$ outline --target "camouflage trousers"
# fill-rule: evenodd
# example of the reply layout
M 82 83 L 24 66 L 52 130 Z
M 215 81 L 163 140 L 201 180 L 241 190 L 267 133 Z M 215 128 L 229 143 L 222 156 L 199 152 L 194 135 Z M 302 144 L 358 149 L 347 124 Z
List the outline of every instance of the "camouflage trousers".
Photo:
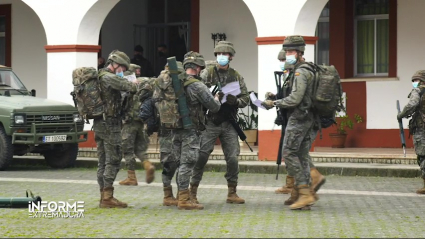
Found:
M 318 132 L 318 130 L 311 130 L 310 137 L 311 142 L 310 145 L 310 150 L 313 143 L 317 136 Z M 311 158 L 310 154 L 307 155 L 307 157 L 310 170 L 311 168 L 315 168 L 315 166 Z M 287 171 L 289 176 L 293 176 L 295 175 L 290 175 L 288 169 Z M 286 170 L 287 168 L 286 164 L 285 162 Z
M 147 160 L 147 151 L 149 143 L 149 139 L 145 131 L 143 122 L 139 121 L 132 120 L 124 124 L 121 131 L 122 141 L 122 146 L 123 156 L 125 160 L 126 168 L 129 170 L 135 170 L 136 164 L 135 155 L 142 162 Z
M 179 190 L 184 190 L 188 189 L 191 175 L 195 164 L 198 158 L 200 146 L 200 138 L 199 134 L 196 130 L 192 129 L 179 129 L 177 130 L 173 130 L 173 148 L 174 156 L 178 166 L 177 178 L 177 182 Z
M 303 116 L 296 115 L 293 113 L 288 119 L 288 123 L 285 132 L 285 137 L 283 141 L 282 156 L 285 160 L 286 167 L 289 175 L 294 176 L 296 185 L 308 185 L 310 182 L 310 166 L 311 158 L 309 152 L 312 142 L 311 136 L 312 134 L 313 118 L 311 114 Z
M 120 169 L 120 163 L 122 158 L 121 143 L 121 119 L 119 118 L 108 117 L 105 121 L 102 119 L 95 119 L 93 123 L 93 128 L 95 135 L 95 139 L 97 146 L 98 165 L 97 176 L 97 180 L 100 188 L 108 187 L 112 186 L 117 174 Z
M 191 180 L 191 183 L 198 184 L 202 179 L 203 174 L 205 166 L 211 153 L 214 149 L 215 142 L 219 137 L 221 144 L 222 148 L 225 158 L 227 169 L 225 175 L 224 175 L 228 183 L 237 183 L 238 179 L 239 169 L 238 156 L 240 153 L 240 147 L 237 132 L 230 123 L 226 121 L 217 126 L 211 122 L 207 122 L 206 129 L 202 133 L 201 140 L 201 144 L 199 156 L 198 160 L 194 168 Z
M 421 170 L 421 175 L 425 180 L 425 129 L 421 127 L 418 127 L 416 130 L 415 134 L 413 136 L 413 142 L 415 150 L 415 152 L 417 155 L 417 160 Z
M 177 169 L 177 162 L 175 159 L 173 152 L 173 135 L 171 130 L 162 130 L 161 134 L 159 134 L 160 154 L 160 161 L 163 166 L 162 177 L 163 186 L 166 187 L 170 186 Z M 176 181 L 178 184 L 177 176 L 176 174 Z

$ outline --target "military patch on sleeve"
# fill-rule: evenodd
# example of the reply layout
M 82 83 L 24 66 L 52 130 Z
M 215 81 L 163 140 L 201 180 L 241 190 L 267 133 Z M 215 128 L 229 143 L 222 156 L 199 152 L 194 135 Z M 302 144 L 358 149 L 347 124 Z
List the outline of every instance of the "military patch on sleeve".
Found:
M 295 76 L 299 76 L 300 74 L 301 73 L 297 72 L 296 71 Z

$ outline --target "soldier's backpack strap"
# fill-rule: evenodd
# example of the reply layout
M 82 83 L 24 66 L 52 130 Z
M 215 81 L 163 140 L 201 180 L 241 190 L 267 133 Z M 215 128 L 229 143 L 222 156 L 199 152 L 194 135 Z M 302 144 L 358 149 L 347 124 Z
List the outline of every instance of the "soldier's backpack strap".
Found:
M 184 84 L 184 88 L 185 87 L 191 84 L 196 82 L 200 82 L 201 81 L 195 78 L 192 78 L 184 82 L 183 86 Z

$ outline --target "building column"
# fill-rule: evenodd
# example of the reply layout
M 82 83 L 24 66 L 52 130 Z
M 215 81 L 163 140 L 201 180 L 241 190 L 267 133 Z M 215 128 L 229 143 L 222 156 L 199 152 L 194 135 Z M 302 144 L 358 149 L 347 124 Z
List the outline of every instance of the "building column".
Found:
M 307 44 L 305 54 L 306 61 L 314 61 L 314 45 L 318 39 L 315 36 L 315 31 L 318 19 L 323 8 L 326 4 L 328 0 L 300 0 L 296 1 L 288 0 L 268 0 L 266 5 L 263 1 L 249 0 L 244 1 L 252 13 L 257 26 L 258 36 L 256 39 L 258 46 L 258 96 L 260 100 L 264 100 L 264 96 L 266 92 L 277 92 L 274 74 L 274 71 L 280 71 L 279 62 L 277 56 L 282 47 L 284 36 L 293 35 L 303 35 Z M 276 110 L 274 109 L 267 111 L 259 108 L 258 115 L 259 119 L 258 126 L 258 140 L 259 160 L 268 160 L 275 161 L 277 157 L 277 153 L 279 146 L 279 142 L 281 131 L 279 126 L 274 125 L 274 121 L 276 117 Z
M 97 52 L 101 49 L 98 45 L 100 29 L 104 20 L 109 12 L 120 0 L 63 0 L 59 1 L 55 0 L 21 0 L 26 4 L 33 9 L 40 19 L 46 32 L 47 45 L 45 47 L 47 53 L 47 98 L 71 104 L 73 103 L 70 93 L 73 89 L 72 80 L 72 72 L 75 68 L 84 66 L 97 68 Z

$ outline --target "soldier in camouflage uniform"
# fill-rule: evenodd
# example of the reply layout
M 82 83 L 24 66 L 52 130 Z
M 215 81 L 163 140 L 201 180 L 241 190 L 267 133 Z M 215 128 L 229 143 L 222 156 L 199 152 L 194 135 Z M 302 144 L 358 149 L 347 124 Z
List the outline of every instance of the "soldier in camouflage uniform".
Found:
M 308 160 L 310 168 L 311 180 L 311 185 L 312 191 L 317 201 L 318 199 L 316 193 L 325 182 L 326 180 L 324 176 L 319 172 L 313 163 L 309 154 L 308 156 Z M 278 59 L 280 62 L 280 67 L 284 73 L 283 77 L 285 94 L 289 95 L 291 91 L 290 86 L 288 75 L 289 71 L 293 71 L 293 65 L 287 65 L 288 69 L 285 68 L 286 54 L 285 50 L 282 49 L 278 54 Z M 285 185 L 275 190 L 275 194 L 290 194 L 294 188 L 295 180 L 294 176 L 287 174 L 286 181 Z M 310 140 L 311 138 L 311 145 L 312 145 L 317 135 L 319 127 L 318 126 L 318 122 L 316 122 L 311 133 Z M 265 96 L 266 100 L 276 100 L 276 95 L 268 91 Z M 294 198 L 291 198 L 285 201 L 285 205 L 290 205 L 294 202 Z M 281 126 L 281 122 L 279 122 L 279 119 L 276 119 L 275 123 Z
M 204 207 L 190 199 L 189 190 L 189 183 L 193 168 L 198 158 L 200 146 L 201 135 L 201 131 L 205 130 L 206 119 L 205 118 L 204 107 L 211 112 L 218 112 L 221 105 L 217 94 L 214 99 L 214 97 L 199 76 L 201 70 L 206 66 L 202 55 L 192 51 L 185 54 L 183 64 L 186 74 L 184 79 L 185 85 L 185 92 L 187 104 L 189 109 L 189 113 L 193 126 L 191 129 L 177 129 L 173 130 L 173 149 L 178 166 L 178 208 L 187 210 L 198 209 L 203 209 Z
M 95 140 L 97 145 L 98 165 L 97 178 L 101 193 L 100 208 L 122 208 L 127 207 L 127 204 L 120 201 L 113 197 L 114 188 L 113 183 L 120 168 L 120 163 L 122 158 L 121 143 L 121 127 L 122 119 L 120 114 L 121 110 L 121 91 L 127 91 L 135 94 L 137 88 L 137 84 L 122 80 L 123 72 L 129 68 L 130 60 L 126 54 L 120 51 L 115 50 L 110 53 L 107 62 L 106 67 L 100 70 L 100 72 L 108 72 L 100 76 L 99 80 L 101 92 L 101 97 L 105 104 L 105 111 L 102 118 L 93 119 L 93 128 L 95 135 Z
M 160 127 L 158 131 L 158 135 L 160 148 L 160 161 L 163 167 L 162 175 L 163 189 L 164 193 L 163 204 L 165 206 L 177 206 L 178 201 L 173 194 L 171 182 L 177 170 L 177 163 L 174 156 L 172 148 L 173 145 L 172 140 L 173 137 L 172 130 Z M 148 120 L 154 120 L 155 117 L 157 117 L 155 109 L 154 100 L 148 98 L 142 105 L 141 109 L 140 116 L 144 122 L 148 122 Z M 184 73 L 183 64 L 179 61 L 177 61 L 178 72 Z M 160 74 L 169 74 L 167 65 L 164 70 Z M 149 122 L 148 127 L 147 133 L 155 131 L 153 130 L 149 130 Z M 178 185 L 177 176 L 176 181 Z M 155 84 L 155 81 L 152 83 Z
M 237 109 L 246 107 L 249 101 L 249 95 L 243 77 L 234 69 L 229 66 L 229 63 L 235 55 L 235 50 L 231 42 L 223 41 L 219 41 L 214 49 L 214 53 L 217 58 L 217 64 L 212 65 L 202 71 L 201 76 L 202 79 L 208 87 L 216 85 L 219 81 L 222 87 L 231 82 L 239 82 L 241 93 L 237 96 L 227 95 L 226 101 L 217 113 L 210 111 L 208 112 L 206 129 L 202 134 L 201 146 L 198 160 L 193 171 L 190 187 L 191 197 L 197 203 L 197 191 L 203 175 L 204 169 L 210 155 L 214 148 L 214 145 L 218 137 L 220 139 L 227 166 L 227 170 L 225 177 L 227 181 L 228 187 L 227 203 L 243 204 L 245 200 L 236 194 L 236 189 L 238 182 L 239 167 L 238 160 L 238 156 L 240 152 L 240 148 L 237 131 L 233 127 L 229 121 L 230 116 L 236 121 Z
M 134 186 L 138 186 L 137 178 L 135 172 L 136 163 L 135 156 L 142 162 L 142 167 L 145 169 L 146 173 L 145 181 L 149 184 L 154 180 L 155 167 L 147 158 L 147 151 L 149 144 L 149 138 L 145 130 L 144 123 L 138 116 L 142 101 L 147 98 L 146 94 L 152 94 L 152 90 L 149 86 L 149 78 L 143 77 L 139 77 L 136 79 L 139 84 L 138 90 L 136 94 L 132 94 L 124 93 L 126 99 L 123 103 L 123 113 L 124 117 L 123 122 L 123 126 L 121 131 L 122 137 L 122 143 L 123 157 L 124 157 L 127 170 L 127 178 L 119 182 L 120 185 Z M 130 64 L 130 68 L 127 74 L 133 74 L 136 69 L 140 69 L 140 66 L 134 64 Z M 144 99 L 139 99 L 143 94 Z M 150 89 L 150 91 L 146 91 L 146 89 Z
M 283 142 L 282 153 L 289 175 L 295 175 L 295 185 L 291 193 L 295 195 L 297 199 L 290 207 L 290 209 L 309 209 L 312 204 L 316 201 L 310 189 L 309 151 L 311 146 L 311 137 L 314 124 L 316 118 L 311 109 L 312 107 L 311 96 L 313 88 L 312 83 L 314 75 L 308 69 L 298 68 L 304 63 L 303 56 L 305 48 L 305 42 L 302 36 L 289 36 L 284 39 L 283 48 L 286 52 L 286 66 L 294 66 L 294 70 L 289 73 L 288 77 L 291 88 L 291 92 L 282 99 L 274 101 L 270 100 L 265 101 L 261 104 L 269 110 L 275 106 L 285 109 L 287 113 L 287 125 Z
M 141 67 L 139 65 L 135 64 L 130 64 L 130 68 L 128 70 L 133 73 L 134 73 L 136 77 L 140 77 L 141 75 L 140 76 L 141 72 Z
M 421 175 L 424 182 L 424 186 L 416 191 L 417 194 L 425 194 L 425 98 L 423 95 L 425 91 L 425 70 L 419 70 L 413 75 L 412 79 L 413 89 L 409 95 L 409 102 L 397 116 L 397 119 L 400 120 L 403 118 L 408 118 L 411 116 L 412 118 L 409 122 L 409 133 L 413 134 L 413 141 L 418 164 L 421 170 Z

